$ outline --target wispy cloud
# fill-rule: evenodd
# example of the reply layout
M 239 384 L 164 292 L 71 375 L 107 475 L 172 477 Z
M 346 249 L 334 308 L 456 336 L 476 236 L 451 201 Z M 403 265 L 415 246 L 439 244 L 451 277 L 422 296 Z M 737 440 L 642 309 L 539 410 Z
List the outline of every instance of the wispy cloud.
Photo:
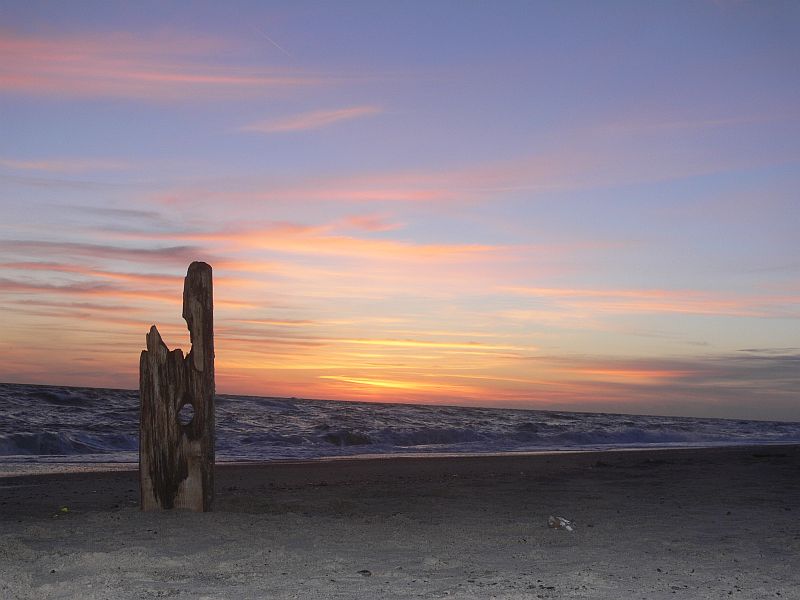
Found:
M 231 227 L 224 229 L 183 233 L 179 232 L 160 234 L 141 233 L 143 237 L 161 238 L 188 241 L 197 244 L 220 244 L 229 250 L 264 250 L 287 254 L 315 256 L 332 256 L 358 258 L 365 261 L 386 260 L 396 261 L 411 260 L 438 260 L 443 261 L 474 260 L 503 251 L 503 247 L 476 243 L 417 243 L 405 240 L 381 239 L 338 234 L 333 230 L 336 224 L 306 225 L 295 223 L 280 222 L 261 227 Z
M 344 108 L 312 111 L 277 119 L 260 121 L 241 127 L 241 131 L 267 133 L 289 132 L 320 129 L 344 121 L 348 121 L 378 114 L 383 111 L 378 107 L 365 105 Z
M 177 275 L 170 275 L 154 273 L 134 273 L 96 269 L 82 265 L 50 262 L 8 262 L 0 264 L 0 271 L 9 269 L 26 272 L 37 272 L 66 273 L 102 279 L 134 282 L 146 284 L 167 284 L 178 285 L 183 279 Z
M 572 390 L 574 403 L 588 405 L 606 402 L 621 411 L 730 417 L 737 414 L 740 418 L 754 417 L 782 419 L 796 417 L 797 394 L 800 357 L 796 350 L 787 349 L 776 354 L 756 355 L 748 353 L 722 353 L 711 355 L 677 358 L 545 357 L 531 359 L 553 374 L 554 381 L 559 381 L 559 373 L 565 375 L 558 386 Z M 754 396 L 760 400 L 753 403 Z
M 137 36 L 125 33 L 77 35 L 26 36 L 8 32 L 0 34 L 0 90 L 26 94 L 77 97 L 120 97 L 159 101 L 260 93 L 322 83 L 321 77 L 291 71 L 224 64 L 214 56 L 227 45 L 219 40 L 169 32 L 148 36 Z
M 372 232 L 384 232 L 399 229 L 404 225 L 400 223 L 389 221 L 385 216 L 368 214 L 369 215 L 351 215 L 344 220 L 346 224 L 360 230 Z
M 180 304 L 185 260 L 177 270 L 170 262 L 164 263 L 157 259 L 148 265 L 167 269 L 168 273 L 142 272 L 123 270 L 103 269 L 90 266 L 81 261 L 99 262 L 100 257 L 92 254 L 84 255 L 79 253 L 74 256 L 75 262 L 20 261 L 0 263 L 0 309 L 15 304 L 14 312 L 21 312 L 32 306 L 44 307 L 51 316 L 59 316 L 62 321 L 68 320 L 75 310 L 90 311 L 83 316 L 91 321 L 98 322 L 102 317 L 93 314 L 98 311 L 112 310 L 124 301 L 127 305 L 152 301 L 165 305 Z M 215 277 L 215 281 L 224 290 L 218 295 L 217 305 L 222 308 L 242 309 L 256 306 L 240 298 L 237 294 L 243 286 L 247 287 L 250 282 L 224 275 Z M 128 268 L 136 269 L 147 263 L 141 256 L 139 261 L 129 260 Z M 101 260 L 115 264 L 120 260 L 120 256 L 105 256 Z M 101 297 L 106 304 L 101 305 L 91 300 Z
M 723 128 L 730 128 L 746 126 L 772 124 L 782 121 L 796 121 L 799 117 L 788 112 L 781 114 L 755 114 L 724 117 L 715 116 L 709 117 L 691 117 L 655 115 L 636 117 L 627 117 L 626 119 L 608 123 L 597 128 L 598 132 L 609 134 L 626 134 L 633 135 L 654 133 L 658 134 L 663 133 Z
M 175 291 L 162 287 L 156 288 L 151 285 L 139 286 L 133 286 L 96 279 L 91 279 L 67 283 L 57 283 L 27 280 L 22 280 L 0 277 L 0 286 L 3 292 L 0 298 L 5 299 L 12 295 L 29 295 L 36 298 L 46 297 L 51 298 L 104 298 L 111 302 L 121 300 L 138 302 L 155 301 L 161 304 L 179 304 L 181 300 Z M 94 316 L 91 320 L 98 320 Z
M 108 159 L 86 158 L 80 159 L 58 158 L 28 160 L 5 158 L 0 158 L 0 166 L 10 169 L 19 170 L 27 170 L 62 173 L 81 173 L 95 171 L 120 170 L 131 168 L 132 164 L 123 161 Z
M 35 240 L 0 240 L 0 251 L 5 256 L 19 256 L 27 259 L 33 256 L 46 261 L 55 256 L 76 256 L 106 260 L 110 259 L 130 261 L 141 264 L 151 264 L 156 263 L 183 266 L 200 257 L 208 254 L 203 249 L 195 246 L 169 246 L 156 248 L 127 247 L 119 245 L 98 244 L 74 242 L 55 242 Z
M 799 156 L 794 148 L 781 145 L 765 147 L 762 152 L 754 153 L 742 145 L 727 143 L 709 153 L 705 144 L 685 145 L 666 136 L 653 140 L 646 136 L 631 140 L 611 126 L 593 131 L 581 130 L 543 147 L 540 152 L 506 160 L 481 162 L 445 168 L 436 167 L 378 172 L 357 172 L 343 176 L 306 175 L 294 179 L 254 178 L 247 180 L 213 182 L 164 190 L 152 198 L 154 202 L 167 206 L 200 206 L 208 212 L 223 203 L 227 211 L 233 208 L 241 212 L 262 210 L 265 203 L 286 203 L 293 202 L 345 204 L 448 204 L 473 205 L 525 197 L 531 200 L 548 195 L 635 185 L 649 185 L 749 169 L 789 164 Z M 279 122 L 260 123 L 267 130 Z M 293 126 L 301 127 L 300 119 Z
M 524 347 L 505 345 L 488 344 L 476 342 L 446 342 L 426 340 L 408 339 L 347 339 L 334 341 L 350 344 L 389 347 L 461 350 L 465 350 L 481 352 L 504 350 L 506 351 L 517 350 L 533 351 L 532 347 Z
M 66 209 L 72 212 L 78 212 L 92 215 L 112 218 L 118 220 L 125 220 L 127 219 L 153 221 L 162 221 L 162 216 L 156 211 L 135 209 L 104 207 L 98 206 L 76 205 L 50 204 L 49 208 L 59 208 Z
M 774 294 L 750 295 L 709 292 L 693 290 L 556 288 L 513 286 L 502 287 L 503 292 L 551 301 L 563 306 L 583 309 L 594 314 L 606 312 L 619 313 L 639 312 L 644 313 L 677 313 L 701 315 L 761 316 L 786 316 L 786 311 L 796 307 L 800 299 L 797 295 Z
M 132 184 L 116 182 L 82 179 L 77 179 L 64 177 L 23 175 L 13 175 L 0 172 L 0 181 L 17 186 L 28 188 L 60 191 L 73 190 L 89 192 L 115 190 L 125 187 L 142 187 L 141 184 Z
M 141 306 L 137 306 L 134 304 L 117 304 L 97 303 L 82 301 L 63 301 L 40 299 L 27 299 L 19 301 L 19 305 L 40 307 L 57 310 L 61 315 L 65 311 L 73 310 L 74 311 L 104 312 L 117 313 L 122 312 L 130 314 L 140 312 L 145 309 Z

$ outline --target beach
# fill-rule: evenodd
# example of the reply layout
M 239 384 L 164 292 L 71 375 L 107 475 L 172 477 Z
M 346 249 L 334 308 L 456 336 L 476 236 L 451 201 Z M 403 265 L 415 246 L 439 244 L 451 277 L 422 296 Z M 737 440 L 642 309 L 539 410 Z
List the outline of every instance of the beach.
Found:
M 389 457 L 217 466 L 214 512 L 140 512 L 137 472 L 129 471 L 29 475 L 0 478 L 0 597 L 6 599 L 88 598 L 366 598 L 800 598 L 800 446 L 776 446 L 450 457 Z M 550 515 L 572 521 L 573 531 L 548 526 Z

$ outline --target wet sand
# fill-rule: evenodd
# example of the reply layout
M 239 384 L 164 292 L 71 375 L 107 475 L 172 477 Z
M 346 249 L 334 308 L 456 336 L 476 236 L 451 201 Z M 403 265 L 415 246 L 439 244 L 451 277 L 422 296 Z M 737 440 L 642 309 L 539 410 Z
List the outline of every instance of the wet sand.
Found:
M 0 478 L 0 598 L 163 598 L 469 598 L 800 598 L 800 446 L 761 447 L 486 457 L 372 459 L 218 467 L 215 512 L 139 512 L 137 472 L 78 473 Z M 550 515 L 575 521 L 575 531 L 548 528 Z

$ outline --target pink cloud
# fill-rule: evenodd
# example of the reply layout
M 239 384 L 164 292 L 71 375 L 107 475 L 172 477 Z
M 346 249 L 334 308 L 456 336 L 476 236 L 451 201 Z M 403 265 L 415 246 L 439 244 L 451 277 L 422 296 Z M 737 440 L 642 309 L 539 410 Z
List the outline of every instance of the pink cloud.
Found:
M 84 97 L 108 96 L 152 100 L 175 100 L 188 98 L 258 93 L 321 83 L 320 77 L 286 71 L 217 64 L 213 55 L 225 46 L 221 41 L 169 32 L 161 35 L 143 37 L 125 33 L 76 36 L 24 36 L 11 33 L 0 33 L 0 90 L 27 94 Z
M 239 184 L 236 190 L 227 182 L 220 190 L 208 185 L 171 190 L 153 199 L 157 203 L 169 206 L 201 203 L 210 209 L 224 200 L 227 210 L 233 209 L 243 212 L 262 207 L 263 203 L 326 202 L 345 204 L 380 203 L 414 203 L 465 204 L 497 201 L 510 194 L 524 193 L 533 196 L 541 192 L 599 188 L 636 183 L 663 181 L 719 172 L 753 164 L 781 163 L 785 156 L 746 156 L 734 147 L 721 155 L 708 155 L 697 152 L 691 155 L 677 153 L 668 145 L 650 146 L 646 154 L 638 144 L 617 144 L 614 131 L 584 132 L 563 140 L 540 153 L 511 160 L 473 164 L 447 169 L 424 169 L 330 177 L 312 177 L 305 179 L 263 182 L 257 179 Z
M 0 240 L 0 251 L 5 257 L 16 256 L 22 256 L 29 262 L 31 257 L 38 257 L 49 262 L 53 256 L 69 256 L 105 260 L 122 260 L 137 263 L 175 265 L 183 266 L 200 257 L 207 257 L 208 253 L 201 248 L 190 246 L 176 246 L 156 248 L 127 247 L 118 245 L 83 243 L 79 242 L 55 242 L 35 240 Z
M 374 106 L 355 106 L 346 108 L 313 111 L 273 120 L 260 121 L 241 127 L 242 131 L 266 133 L 287 132 L 319 129 L 339 122 L 352 120 L 375 115 L 383 111 L 379 108 Z
M 390 222 L 385 217 L 378 215 L 351 215 L 344 220 L 346 224 L 360 230 L 372 232 L 382 232 L 394 230 L 401 228 L 402 224 Z
M 774 310 L 779 310 L 783 307 L 796 306 L 800 299 L 795 295 L 749 295 L 716 293 L 693 290 L 553 288 L 517 286 L 507 286 L 500 288 L 502 292 L 550 300 L 559 305 L 588 311 L 593 314 L 608 312 L 615 313 L 675 313 L 709 315 L 752 316 L 770 316 Z
M 211 211 L 223 202 L 227 213 L 233 210 L 243 213 L 262 208 L 265 202 L 280 204 L 303 202 L 350 204 L 378 203 L 425 204 L 474 204 L 499 201 L 513 194 L 523 194 L 532 199 L 542 192 L 594 189 L 674 180 L 746 168 L 785 164 L 796 157 L 784 149 L 769 149 L 757 155 L 733 144 L 720 152 L 709 153 L 701 143 L 688 151 L 679 145 L 666 143 L 653 144 L 650 139 L 633 139 L 612 127 L 578 131 L 539 153 L 510 160 L 467 165 L 448 169 L 423 169 L 329 177 L 313 177 L 284 181 L 254 179 L 239 183 L 233 190 L 229 180 L 217 189 L 208 184 L 168 190 L 151 200 L 165 206 L 201 205 Z
M 145 284 L 149 285 L 162 284 L 177 286 L 182 283 L 183 278 L 176 275 L 169 275 L 153 273 L 130 273 L 97 269 L 78 264 L 71 264 L 48 262 L 12 262 L 0 263 L 0 269 L 10 269 L 31 272 L 39 271 L 44 272 L 50 272 L 67 273 L 102 279 Z

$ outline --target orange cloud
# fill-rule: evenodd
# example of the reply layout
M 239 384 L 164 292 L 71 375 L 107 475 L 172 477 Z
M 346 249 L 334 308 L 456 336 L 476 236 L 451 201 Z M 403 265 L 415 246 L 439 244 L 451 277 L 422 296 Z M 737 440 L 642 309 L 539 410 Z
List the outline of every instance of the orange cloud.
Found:
M 649 368 L 645 367 L 636 368 L 612 366 L 605 367 L 586 367 L 564 368 L 558 370 L 578 377 L 596 381 L 615 382 L 628 384 L 641 385 L 660 383 L 672 379 L 677 379 L 689 375 L 688 371 Z
M 390 347 L 428 348 L 447 349 L 487 351 L 498 350 L 509 350 L 522 349 L 524 348 L 506 345 L 497 345 L 474 342 L 443 342 L 423 340 L 413 340 L 409 339 L 405 340 L 387 339 L 343 339 L 338 341 L 351 344 L 372 345 Z M 532 348 L 526 346 L 525 350 L 531 350 Z
M 373 106 L 356 106 L 346 108 L 314 111 L 274 120 L 264 120 L 241 127 L 241 131 L 265 133 L 271 133 L 313 130 L 329 126 L 339 122 L 352 120 L 375 115 L 382 112 L 380 108 Z
M 267 250 L 282 253 L 308 255 L 348 257 L 366 260 L 444 260 L 473 259 L 502 251 L 503 247 L 479 244 L 420 244 L 404 241 L 374 238 L 362 238 L 350 236 L 329 234 L 332 225 L 309 226 L 286 223 L 278 223 L 267 227 L 256 229 L 233 229 L 207 232 L 166 234 L 164 237 L 202 242 L 224 243 L 238 250 L 247 249 Z
M 424 381 L 409 379 L 393 379 L 372 377 L 341 375 L 322 375 L 317 378 L 320 383 L 314 388 L 325 397 L 346 400 L 361 400 L 391 402 L 423 401 L 428 403 L 451 402 L 457 398 L 461 400 L 479 397 L 487 391 L 479 387 L 460 385 L 439 381 Z M 325 385 L 327 382 L 334 385 Z
M 252 325 L 265 325 L 283 327 L 305 327 L 315 325 L 314 321 L 303 319 L 297 319 L 293 320 L 285 319 L 242 319 L 237 321 L 239 322 Z
M 373 379 L 361 377 L 353 377 L 329 375 L 320 375 L 319 379 L 327 379 L 362 385 L 372 386 L 386 388 L 408 390 L 430 390 L 439 387 L 438 385 L 421 382 L 406 381 L 379 379 Z

